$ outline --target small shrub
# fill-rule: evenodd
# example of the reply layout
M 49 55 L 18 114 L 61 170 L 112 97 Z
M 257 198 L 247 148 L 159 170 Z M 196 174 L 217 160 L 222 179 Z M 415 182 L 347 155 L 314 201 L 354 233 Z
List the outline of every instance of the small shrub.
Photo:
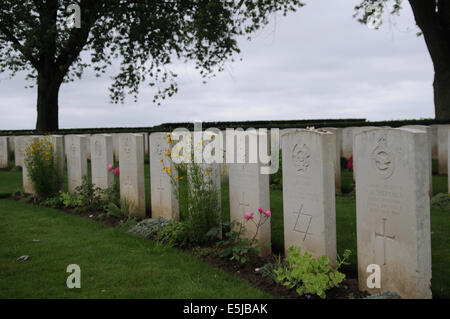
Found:
M 89 181 L 87 177 L 83 177 L 83 181 L 82 185 L 76 187 L 75 190 L 79 197 L 82 202 L 82 206 L 88 211 L 101 211 L 104 206 L 104 202 L 102 197 L 103 191 L 101 188 L 95 187 L 93 183 Z
M 33 138 L 31 145 L 26 148 L 24 163 L 26 166 L 32 185 L 37 197 L 44 200 L 56 194 L 58 191 L 61 184 L 61 177 L 58 171 L 57 164 L 58 160 L 55 155 L 53 146 L 51 142 L 44 138 Z
M 62 203 L 65 208 L 73 208 L 82 207 L 83 205 L 83 201 L 81 197 L 77 194 L 76 193 L 72 194 L 71 194 L 67 192 L 60 192 L 60 199 Z
M 203 258 L 209 255 L 214 254 L 214 249 L 210 247 L 200 247 L 198 246 L 193 248 L 192 253 L 195 256 L 199 258 Z
M 268 263 L 264 265 L 264 266 L 260 268 L 256 268 L 255 271 L 256 272 L 264 278 L 269 278 L 274 283 L 278 283 L 277 275 L 276 270 L 283 265 L 283 261 L 281 257 L 282 256 L 277 256 L 274 263 Z
M 430 202 L 431 206 L 436 207 L 441 209 L 450 211 L 450 196 L 449 194 L 439 193 L 432 198 Z
M 132 216 L 129 216 L 126 220 L 122 220 L 120 221 L 119 226 L 122 230 L 126 230 L 126 231 L 135 226 L 137 223 L 136 217 Z
M 188 238 L 185 231 L 183 223 L 173 221 L 163 226 L 161 225 L 157 227 L 155 234 L 155 238 L 157 242 L 170 246 L 175 247 L 184 247 L 189 243 Z
M 156 217 L 158 218 L 151 218 L 145 219 L 139 222 L 128 230 L 128 232 L 129 232 L 136 235 L 147 238 L 151 238 L 155 234 L 158 227 L 167 225 L 167 224 L 171 222 L 161 217 Z
M 118 206 L 114 203 L 109 203 L 105 206 L 106 216 L 110 217 L 121 218 L 127 217 L 130 216 L 134 216 L 134 218 L 137 214 L 132 210 L 132 206 L 133 206 L 131 202 L 125 199 L 123 201 L 122 199 L 120 206 Z
M 64 207 L 64 204 L 62 200 L 61 192 L 56 196 L 50 197 L 40 203 L 43 205 L 52 208 L 59 209 Z
M 338 286 L 345 278 L 345 274 L 338 271 L 341 265 L 345 264 L 351 253 L 350 250 L 346 250 L 342 259 L 338 257 L 336 268 L 331 267 L 329 257 L 325 255 L 313 259 L 312 255 L 306 252 L 302 257 L 300 249 L 292 246 L 287 249 L 288 255 L 275 272 L 277 276 L 277 281 L 289 288 L 295 288 L 298 295 L 311 294 L 315 294 L 322 298 L 326 297 L 325 291 Z

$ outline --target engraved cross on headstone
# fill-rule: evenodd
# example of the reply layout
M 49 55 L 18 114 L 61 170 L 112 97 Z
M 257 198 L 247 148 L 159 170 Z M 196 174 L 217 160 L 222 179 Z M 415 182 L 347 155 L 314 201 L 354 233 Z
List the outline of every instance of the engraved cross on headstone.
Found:
M 379 237 L 380 238 L 383 240 L 383 265 L 386 265 L 386 240 L 389 239 L 394 240 L 395 238 L 395 236 L 386 234 L 386 218 L 383 218 L 382 221 L 382 234 L 375 232 L 375 238 Z
M 243 208 L 242 209 L 242 215 L 241 217 L 243 217 L 243 215 L 247 212 L 244 210 L 248 210 L 250 206 L 250 205 L 245 198 L 245 192 L 242 192 L 242 194 L 241 199 L 239 203 L 239 207 Z
M 157 189 L 159 192 L 159 206 L 161 210 L 162 208 L 162 204 L 163 198 L 162 200 L 164 188 L 162 185 L 162 176 L 163 178 L 162 174 L 164 174 L 162 173 L 160 174 L 159 175 L 159 186 L 158 184 Z

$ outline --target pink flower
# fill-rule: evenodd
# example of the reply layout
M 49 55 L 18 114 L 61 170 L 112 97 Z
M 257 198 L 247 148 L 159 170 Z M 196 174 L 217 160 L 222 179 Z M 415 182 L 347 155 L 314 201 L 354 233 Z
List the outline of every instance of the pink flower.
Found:
M 261 207 L 259 208 L 258 209 L 259 213 L 263 213 L 263 209 Z
M 116 169 L 115 167 L 114 174 L 118 176 L 120 172 L 119 167 L 117 167 Z
M 247 221 L 253 217 L 254 213 L 252 212 L 246 212 L 244 216 Z
M 112 171 L 114 168 L 113 164 L 108 164 L 107 168 L 109 170 L 107 171 Z
M 256 269 L 253 271 L 258 272 L 262 269 L 260 268 L 254 268 Z
M 264 215 L 268 217 L 272 216 L 271 215 L 271 212 L 270 211 L 266 209 L 264 212 Z

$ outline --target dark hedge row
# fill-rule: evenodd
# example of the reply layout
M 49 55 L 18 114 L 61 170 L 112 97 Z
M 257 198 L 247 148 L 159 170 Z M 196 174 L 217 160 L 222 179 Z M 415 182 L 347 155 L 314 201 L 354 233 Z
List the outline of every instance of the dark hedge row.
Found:
M 245 129 L 252 128 L 304 128 L 313 126 L 317 128 L 322 127 L 339 127 L 362 126 L 384 126 L 399 127 L 405 125 L 421 125 L 444 124 L 450 124 L 449 120 L 422 119 L 416 120 L 403 120 L 381 121 L 371 122 L 364 119 L 307 119 L 303 120 L 294 120 L 254 121 L 202 122 L 202 129 L 211 128 L 217 128 L 222 130 L 228 128 L 241 128 Z M 157 126 L 149 127 L 124 127 L 102 128 L 90 128 L 64 129 L 54 132 L 47 132 L 53 134 L 96 134 L 100 133 L 143 132 L 169 132 L 181 127 L 193 130 L 194 126 L 193 123 L 183 122 L 177 123 L 165 123 Z M 35 130 L 0 130 L 0 135 L 30 135 L 37 134 Z

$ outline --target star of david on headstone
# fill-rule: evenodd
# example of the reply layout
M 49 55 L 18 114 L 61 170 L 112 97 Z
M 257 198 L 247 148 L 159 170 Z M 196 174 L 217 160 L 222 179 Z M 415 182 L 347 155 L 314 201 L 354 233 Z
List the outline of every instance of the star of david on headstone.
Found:
M 293 230 L 303 235 L 303 241 L 305 241 L 307 235 L 311 235 L 313 234 L 309 232 L 310 224 L 311 226 L 312 215 L 304 213 L 303 210 L 303 204 L 302 204 L 297 212 L 294 211 L 293 214 L 298 216 L 297 217 L 297 218 L 293 228 Z

